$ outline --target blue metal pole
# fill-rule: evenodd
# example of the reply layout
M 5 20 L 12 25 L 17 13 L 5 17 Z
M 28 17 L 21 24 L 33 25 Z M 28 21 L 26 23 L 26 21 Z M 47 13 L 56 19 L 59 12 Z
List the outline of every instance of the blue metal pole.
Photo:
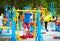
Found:
M 36 40 L 34 41 L 43 41 L 43 36 L 42 38 L 41 32 L 42 26 L 40 18 L 41 17 L 40 12 L 37 12 L 37 16 L 38 20 L 37 18 L 37 24 L 38 28 L 37 29 L 37 33 Z
M 16 15 L 16 12 L 14 12 L 12 16 L 12 20 L 13 18 L 12 23 L 12 34 L 11 41 L 17 41 L 15 33 L 16 29 L 16 21 L 14 19 Z
M 54 16 L 55 15 L 54 6 L 54 2 L 51 2 L 50 7 L 51 15 Z
M 13 19 L 12 24 L 12 34 L 11 41 L 17 41 L 15 36 L 16 24 L 16 23 Z

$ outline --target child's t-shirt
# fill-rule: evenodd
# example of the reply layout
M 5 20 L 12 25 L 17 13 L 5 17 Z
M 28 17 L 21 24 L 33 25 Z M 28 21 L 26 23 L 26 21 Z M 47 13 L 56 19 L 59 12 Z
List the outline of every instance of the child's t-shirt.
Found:
M 52 16 L 51 15 L 47 15 L 44 19 L 44 22 L 50 22 L 48 21 L 52 20 Z
M 25 13 L 24 22 L 25 23 L 30 23 L 30 16 L 33 14 L 29 13 Z
M 4 16 L 0 16 L 0 26 L 3 26 L 3 19 L 2 21 L 3 17 Z

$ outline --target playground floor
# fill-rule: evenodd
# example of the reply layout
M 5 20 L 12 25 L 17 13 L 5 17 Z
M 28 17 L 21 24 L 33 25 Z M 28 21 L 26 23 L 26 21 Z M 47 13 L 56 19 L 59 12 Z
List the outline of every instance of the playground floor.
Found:
M 53 39 L 53 37 L 54 35 L 59 36 L 60 36 L 60 32 L 47 32 L 46 34 L 42 34 L 44 41 L 60 41 L 60 39 Z M 31 39 L 19 40 L 20 41 L 35 41 L 35 38 L 29 38 Z M 7 41 L 9 39 L 5 38 L 0 38 L 0 41 Z
M 48 26 L 49 32 L 46 32 L 46 34 L 42 34 L 43 38 L 44 41 L 60 41 L 60 39 L 53 39 L 53 36 L 60 36 L 60 32 L 55 31 L 51 32 L 53 31 L 49 31 L 51 30 L 50 26 Z M 35 41 L 35 38 L 29 38 L 31 39 L 19 40 L 20 41 Z M 9 39 L 4 38 L 0 38 L 0 41 L 7 41 Z M 46 30 L 41 30 L 44 31 Z M 53 27 L 53 29 L 54 29 L 54 28 Z
M 48 30 L 50 31 L 46 32 L 46 30 L 45 30 L 41 30 L 44 32 L 45 31 L 46 33 L 47 34 L 42 34 L 43 38 L 44 41 L 60 41 L 60 39 L 53 39 L 53 36 L 60 36 L 60 32 L 55 31 L 51 31 L 52 29 L 56 29 L 55 28 L 54 26 L 50 27 L 48 24 Z M 20 40 L 21 41 L 35 41 L 34 37 L 33 39 L 32 39 Z
M 60 41 L 60 39 L 53 39 L 53 37 L 54 35 L 59 36 L 60 36 L 60 32 L 47 32 L 46 34 L 42 34 L 44 41 Z M 21 41 L 35 41 L 34 37 L 33 39 L 32 39 L 20 40 Z

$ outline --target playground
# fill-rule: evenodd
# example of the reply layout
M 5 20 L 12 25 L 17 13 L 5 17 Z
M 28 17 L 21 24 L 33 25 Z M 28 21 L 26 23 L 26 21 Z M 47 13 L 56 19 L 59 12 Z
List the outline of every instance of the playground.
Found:
M 21 9 L 17 7 L 20 7 L 18 5 L 20 4 L 16 4 L 17 0 L 16 2 L 15 1 L 12 1 L 11 2 L 12 4 L 10 4 L 8 4 L 8 3 L 3 6 L 3 10 L 0 10 L 0 41 L 60 41 L 60 14 L 55 14 L 58 13 L 56 12 L 60 10 L 57 10 L 56 11 L 55 4 L 53 1 L 50 2 L 48 6 L 50 5 L 49 10 L 48 7 L 43 7 L 44 4 L 40 3 L 36 6 L 38 7 L 34 7 L 30 5 L 27 5 L 27 4 L 21 7 Z M 11 5 L 14 4 L 14 2 L 15 2 L 15 3 L 17 6 L 13 5 Z M 38 2 L 37 0 L 36 2 Z

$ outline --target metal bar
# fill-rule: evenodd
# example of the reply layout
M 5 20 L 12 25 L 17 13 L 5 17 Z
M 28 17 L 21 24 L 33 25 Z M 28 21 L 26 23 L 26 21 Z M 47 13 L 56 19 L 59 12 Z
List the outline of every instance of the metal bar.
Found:
M 11 29 L 11 27 L 4 26 L 0 26 L 0 28 L 5 29 Z

